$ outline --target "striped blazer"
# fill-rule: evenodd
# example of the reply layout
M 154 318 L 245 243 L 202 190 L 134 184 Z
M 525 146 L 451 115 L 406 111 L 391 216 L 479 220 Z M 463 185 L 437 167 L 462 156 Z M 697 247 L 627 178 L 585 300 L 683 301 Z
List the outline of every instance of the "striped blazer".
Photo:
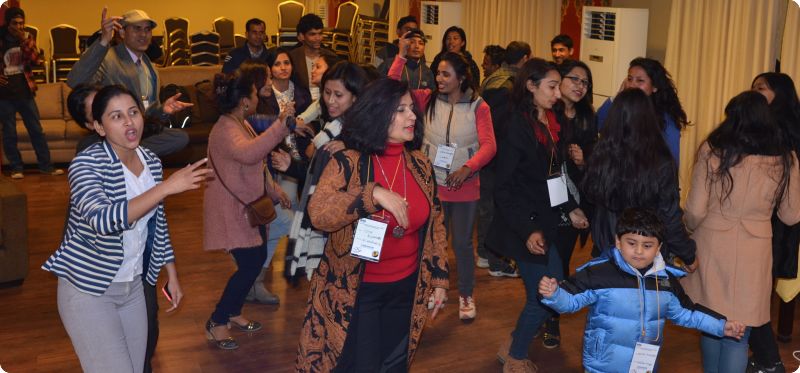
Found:
M 103 295 L 113 280 L 123 261 L 123 231 L 133 227 L 127 222 L 128 206 L 123 168 L 118 157 L 106 141 L 94 144 L 77 155 L 70 164 L 68 178 L 70 186 L 70 206 L 68 219 L 62 243 L 53 255 L 41 267 L 68 281 L 80 291 L 98 296 Z M 161 266 L 175 260 L 168 232 L 163 202 L 160 202 L 155 215 L 155 228 L 152 241 L 146 244 L 152 248 L 146 278 L 148 283 L 155 285 Z M 163 180 L 162 168 L 159 158 L 149 150 L 139 147 L 143 152 L 146 163 L 157 184 Z

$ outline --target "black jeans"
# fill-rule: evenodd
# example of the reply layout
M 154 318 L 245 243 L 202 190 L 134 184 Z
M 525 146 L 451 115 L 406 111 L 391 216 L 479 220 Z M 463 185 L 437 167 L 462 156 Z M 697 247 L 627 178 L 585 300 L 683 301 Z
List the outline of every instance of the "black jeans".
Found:
M 246 296 L 259 274 L 267 256 L 266 244 L 267 240 L 265 226 L 259 226 L 259 231 L 262 237 L 263 243 L 260 245 L 248 248 L 242 248 L 234 249 L 230 251 L 236 261 L 237 269 L 230 278 L 214 311 L 211 316 L 212 322 L 220 324 L 224 324 L 228 322 L 230 317 L 239 316 L 245 301 Z
M 411 314 L 413 306 L 417 280 L 417 272 L 399 281 L 390 283 L 361 283 L 358 292 L 353 319 L 350 324 L 340 360 L 335 372 L 407 372 L 408 340 L 411 322 Z

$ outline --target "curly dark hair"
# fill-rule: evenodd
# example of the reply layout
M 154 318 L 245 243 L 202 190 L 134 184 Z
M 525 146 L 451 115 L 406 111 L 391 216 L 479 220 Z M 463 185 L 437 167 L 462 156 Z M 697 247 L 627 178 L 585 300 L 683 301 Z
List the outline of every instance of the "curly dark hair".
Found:
M 746 91 L 732 98 L 725 108 L 726 117 L 723 121 L 707 138 L 707 142 L 711 149 L 711 153 L 719 159 L 720 164 L 717 168 L 708 167 L 713 171 L 708 183 L 720 182 L 723 192 L 719 199 L 724 200 L 728 198 L 733 188 L 734 181 L 730 171 L 748 155 L 780 156 L 781 174 L 775 196 L 775 203 L 780 202 L 788 185 L 789 176 L 793 161 L 790 148 L 782 130 L 773 119 L 766 98 L 760 93 L 753 91 Z
M 592 155 L 587 162 L 586 173 L 582 182 L 582 189 L 588 200 L 594 204 L 619 212 L 628 207 L 645 207 L 655 205 L 663 192 L 660 188 L 666 178 L 677 178 L 677 169 L 661 132 L 652 125 L 658 118 L 652 102 L 644 92 L 638 89 L 626 89 L 619 93 L 615 99 Z
M 406 82 L 402 82 L 385 78 L 381 78 L 368 84 L 359 98 L 346 114 L 341 134 L 341 139 L 347 148 L 356 150 L 366 155 L 381 154 L 385 151 L 388 136 L 388 132 L 397 111 L 399 103 L 402 97 L 411 93 Z M 405 143 L 406 149 L 417 150 L 421 147 L 424 134 L 424 126 L 418 111 L 415 107 L 416 121 L 413 140 Z
M 629 69 L 635 67 L 639 67 L 643 69 L 651 80 L 653 87 L 658 89 L 650 95 L 657 114 L 660 127 L 663 130 L 666 125 L 663 118 L 665 114 L 673 120 L 678 130 L 684 129 L 689 123 L 685 112 L 680 102 L 675 85 L 669 73 L 659 61 L 649 58 L 639 57 L 634 59 L 630 62 Z

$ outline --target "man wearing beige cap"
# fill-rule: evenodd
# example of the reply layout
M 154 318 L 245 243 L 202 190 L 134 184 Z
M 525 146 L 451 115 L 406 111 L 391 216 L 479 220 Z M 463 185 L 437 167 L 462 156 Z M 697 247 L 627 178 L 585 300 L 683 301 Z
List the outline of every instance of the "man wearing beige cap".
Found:
M 107 16 L 107 9 L 103 8 L 100 39 L 92 44 L 75 64 L 67 77 L 67 84 L 73 88 L 82 83 L 107 85 L 116 84 L 124 86 L 139 97 L 145 109 L 145 118 L 151 118 L 160 116 L 165 118 L 169 115 L 185 109 L 192 105 L 178 100 L 179 94 L 169 98 L 162 104 L 158 102 L 160 84 L 158 74 L 145 52 L 150 44 L 152 37 L 152 29 L 156 27 L 156 22 L 143 11 L 135 9 L 127 11 L 121 16 Z M 142 146 L 146 147 L 161 157 L 178 151 L 188 145 L 188 136 L 183 130 L 151 126 L 147 124 Z M 123 41 L 115 46 L 111 45 L 115 30 Z

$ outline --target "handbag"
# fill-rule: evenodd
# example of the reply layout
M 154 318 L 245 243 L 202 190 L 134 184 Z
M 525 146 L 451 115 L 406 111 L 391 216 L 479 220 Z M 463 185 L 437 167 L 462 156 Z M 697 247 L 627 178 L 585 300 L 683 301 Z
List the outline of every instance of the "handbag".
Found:
M 261 197 L 249 203 L 245 203 L 228 188 L 221 176 L 216 170 L 210 151 L 208 157 L 210 164 L 221 184 L 235 199 L 245 207 L 246 217 L 250 226 L 254 227 L 268 224 L 275 220 L 277 216 L 273 201 L 266 191 Z M 265 184 L 272 178 L 267 177 L 268 170 L 264 162 Z M 244 124 L 240 122 L 250 135 L 254 135 Z

